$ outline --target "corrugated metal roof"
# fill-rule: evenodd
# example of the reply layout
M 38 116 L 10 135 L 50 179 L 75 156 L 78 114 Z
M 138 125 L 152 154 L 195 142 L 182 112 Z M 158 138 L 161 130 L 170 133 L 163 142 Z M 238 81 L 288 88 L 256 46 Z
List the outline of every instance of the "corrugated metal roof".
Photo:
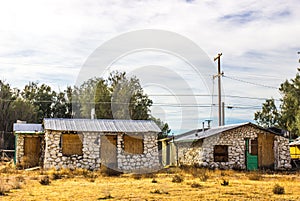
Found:
M 146 132 L 150 131 L 157 132 L 161 132 L 160 128 L 156 124 L 154 121 L 148 120 L 128 120 L 106 119 L 53 119 L 46 118 L 44 121 L 44 126 L 45 130 L 51 130 L 72 131 L 76 131 L 83 132 L 81 131 L 100 132 Z
M 175 141 L 180 142 L 187 142 L 202 139 L 218 134 L 229 130 L 237 128 L 242 126 L 249 125 L 256 125 L 249 122 L 245 122 L 247 123 L 234 124 L 222 126 L 217 127 L 206 130 L 203 132 L 201 128 L 201 130 L 197 130 L 189 131 L 190 134 L 188 135 L 182 134 L 181 133 L 182 137 L 178 137 Z M 269 132 L 271 132 L 270 130 Z M 197 133 L 197 137 L 196 135 Z
M 16 133 L 32 133 L 43 132 L 43 129 L 42 124 L 26 124 L 18 123 L 14 123 L 13 126 L 13 131 Z
M 293 146 L 300 145 L 300 137 L 296 138 L 293 142 L 289 143 L 290 146 L 292 146 L 295 145 Z

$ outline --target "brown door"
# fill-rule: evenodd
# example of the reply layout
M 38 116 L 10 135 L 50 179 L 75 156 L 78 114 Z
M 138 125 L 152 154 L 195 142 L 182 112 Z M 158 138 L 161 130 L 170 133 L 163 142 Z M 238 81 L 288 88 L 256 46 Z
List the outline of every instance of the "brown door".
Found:
M 259 134 L 258 137 L 258 156 L 259 168 L 268 168 L 273 169 L 274 167 L 274 163 L 275 159 L 274 154 L 274 135 L 272 134 Z
M 41 138 L 37 137 L 25 137 L 24 140 L 24 166 L 27 167 L 34 167 L 39 165 L 39 161 L 41 156 Z
M 113 135 L 107 135 L 105 136 L 101 136 L 101 161 L 102 165 L 103 165 L 110 168 L 117 168 L 117 136 Z

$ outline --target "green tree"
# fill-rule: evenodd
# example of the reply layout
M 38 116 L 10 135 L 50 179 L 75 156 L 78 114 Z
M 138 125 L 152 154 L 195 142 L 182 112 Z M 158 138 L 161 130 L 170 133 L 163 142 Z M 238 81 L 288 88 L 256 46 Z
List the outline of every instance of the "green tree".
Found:
M 134 76 L 130 78 L 127 77 L 125 72 L 119 72 L 117 71 L 110 74 L 108 80 L 110 84 L 110 90 L 112 94 L 112 110 L 114 118 L 121 119 L 129 119 L 127 118 L 138 120 L 136 119 L 143 120 L 150 119 L 150 107 L 152 106 L 153 102 L 144 92 L 141 86 L 139 79 Z
M 295 78 L 290 80 L 290 81 L 286 80 L 285 82 L 281 84 L 279 91 L 283 95 L 281 107 L 281 123 L 283 128 L 288 130 L 292 132 L 294 134 L 299 135 L 300 133 L 300 124 L 299 126 L 300 120 L 300 77 L 299 72 L 299 68 Z
M 158 139 L 162 139 L 167 137 L 170 134 L 171 130 L 169 127 L 169 125 L 161 120 L 162 119 L 156 118 L 152 116 L 151 119 L 152 120 L 155 122 L 162 131 L 158 136 Z
M 103 119 L 112 119 L 113 117 L 111 109 L 111 93 L 107 84 L 105 80 L 101 79 L 100 79 L 96 85 L 95 90 L 95 98 L 94 96 L 95 102 L 95 110 L 96 118 Z
M 12 110 L 11 106 L 16 99 L 17 97 L 17 95 L 11 87 L 10 85 L 0 80 L 0 131 L 2 131 L 7 132 L 12 131 L 12 124 L 11 120 L 10 113 Z
M 27 85 L 26 85 L 21 94 L 24 99 L 28 101 L 32 104 L 37 108 L 37 120 L 40 124 L 42 122 L 44 118 L 47 118 L 52 117 L 52 105 L 54 101 L 55 93 L 55 92 L 51 90 L 51 87 L 45 84 L 43 84 L 39 86 L 37 82 L 31 82 Z
M 275 102 L 273 98 L 272 99 L 268 99 L 263 103 L 261 111 L 257 111 L 254 115 L 254 119 L 258 124 L 259 125 L 263 127 L 278 127 L 279 125 L 280 115 L 275 104 Z
M 282 95 L 279 111 L 276 107 L 273 99 L 268 99 L 263 105 L 262 110 L 255 113 L 254 118 L 259 125 L 266 127 L 273 126 L 290 131 L 292 135 L 299 136 L 300 134 L 300 74 L 299 74 L 300 70 L 299 68 L 295 78 L 290 80 L 287 80 L 280 85 L 279 91 Z

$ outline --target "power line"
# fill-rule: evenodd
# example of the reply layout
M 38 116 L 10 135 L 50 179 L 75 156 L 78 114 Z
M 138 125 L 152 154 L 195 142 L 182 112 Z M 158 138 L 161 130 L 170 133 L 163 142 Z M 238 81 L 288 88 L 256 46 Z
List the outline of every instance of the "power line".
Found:
M 278 89 L 278 87 L 271 86 L 257 83 L 246 81 L 238 78 L 226 76 L 224 75 L 223 77 L 233 80 L 241 82 L 248 84 L 259 86 L 273 89 Z

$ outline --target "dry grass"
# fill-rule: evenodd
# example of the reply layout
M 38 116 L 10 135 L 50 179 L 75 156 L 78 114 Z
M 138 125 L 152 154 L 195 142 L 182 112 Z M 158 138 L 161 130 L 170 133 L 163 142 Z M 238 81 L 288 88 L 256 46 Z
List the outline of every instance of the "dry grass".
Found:
M 13 173 L 4 173 L 0 171 L 0 195 L 2 191 L 4 195 L 0 197 L 0 200 L 69 200 L 170 200 L 296 200 L 300 200 L 300 178 L 298 173 L 289 174 L 275 173 L 254 173 L 259 174 L 259 179 L 252 179 L 253 173 L 228 170 L 204 170 L 192 170 L 188 171 L 175 168 L 174 169 L 162 171 L 156 174 L 142 175 L 137 179 L 132 174 L 126 174 L 111 177 L 105 176 L 100 172 L 92 172 L 84 170 L 52 170 L 45 172 L 38 171 L 28 172 L 20 170 Z M 39 182 L 47 176 L 50 178 L 51 184 L 42 186 Z M 279 187 L 284 187 L 284 194 L 274 194 L 275 184 L 278 184 L 277 190 L 281 191 Z M 172 180 L 175 175 L 180 175 L 183 180 L 179 183 L 173 183 Z M 208 177 L 204 182 L 199 175 L 204 174 Z M 223 181 L 229 181 L 229 185 L 222 186 Z M 200 171 L 194 175 L 191 173 Z

